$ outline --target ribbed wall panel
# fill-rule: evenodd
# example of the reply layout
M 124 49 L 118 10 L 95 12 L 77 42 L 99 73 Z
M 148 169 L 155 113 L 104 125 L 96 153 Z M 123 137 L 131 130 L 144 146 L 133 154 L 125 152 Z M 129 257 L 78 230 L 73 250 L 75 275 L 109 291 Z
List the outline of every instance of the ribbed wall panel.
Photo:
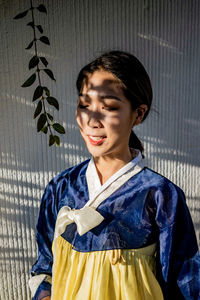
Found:
M 154 93 L 152 112 L 147 120 L 135 130 L 144 143 L 146 152 L 146 164 L 169 178 L 180 186 L 185 192 L 199 241 L 200 221 L 200 161 L 199 157 L 200 145 L 200 104 L 199 100 L 200 88 L 200 42 L 199 38 L 200 26 L 200 0 L 149 0 L 77 0 L 43 1 L 48 9 L 48 17 L 38 13 L 36 18 L 39 24 L 43 25 L 46 35 L 50 38 L 51 46 L 40 45 L 39 53 L 47 57 L 56 78 L 56 84 L 42 75 L 42 83 L 47 85 L 60 104 L 60 112 L 50 110 L 56 120 L 64 124 L 67 134 L 61 137 L 61 148 L 49 147 L 44 135 L 36 133 L 36 123 L 32 118 L 35 106 L 31 101 L 34 87 L 25 89 L 19 87 L 30 74 L 28 70 L 28 62 L 33 52 L 23 49 L 29 44 L 31 30 L 25 24 L 30 21 L 29 17 L 20 21 L 13 21 L 13 16 L 27 8 L 29 1 L 12 1 L 0 0 L 0 28 L 1 32 L 0 65 L 0 189 L 1 212 L 0 227 L 1 247 L 0 251 L 1 267 L 0 299 L 19 300 L 31 299 L 27 284 L 30 268 L 36 257 L 35 226 L 40 200 L 46 184 L 52 177 L 68 167 L 78 163 L 89 156 L 80 137 L 74 117 L 77 99 L 75 84 L 79 69 L 98 55 L 108 50 L 119 49 L 135 53 L 145 66 L 151 76 Z M 43 2 L 34 0 L 35 6 Z

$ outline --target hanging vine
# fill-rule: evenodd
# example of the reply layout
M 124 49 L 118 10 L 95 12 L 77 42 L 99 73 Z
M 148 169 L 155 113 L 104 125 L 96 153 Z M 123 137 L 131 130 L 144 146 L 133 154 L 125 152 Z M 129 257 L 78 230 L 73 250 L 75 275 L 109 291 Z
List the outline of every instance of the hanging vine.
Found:
M 47 45 L 50 45 L 49 38 L 43 34 L 43 29 L 41 25 L 37 25 L 35 21 L 35 12 L 36 10 L 42 13 L 47 14 L 47 8 L 42 4 L 36 7 L 33 6 L 32 0 L 30 0 L 30 8 L 18 14 L 14 18 L 15 20 L 23 18 L 29 13 L 31 16 L 31 21 L 27 24 L 33 31 L 33 39 L 28 45 L 25 49 L 28 50 L 34 47 L 34 56 L 30 59 L 28 67 L 29 67 L 29 70 L 34 70 L 34 72 L 22 85 L 23 88 L 31 86 L 38 78 L 38 85 L 35 90 L 33 96 L 32 100 L 33 102 L 37 101 L 37 105 L 34 112 L 34 119 L 38 118 L 37 121 L 37 132 L 42 132 L 45 134 L 49 133 L 49 146 L 55 144 L 60 147 L 60 138 L 52 132 L 54 131 L 60 134 L 64 134 L 65 130 L 63 126 L 58 123 L 54 123 L 54 119 L 52 115 L 48 113 L 46 108 L 47 104 L 54 107 L 55 109 L 59 110 L 59 104 L 57 99 L 51 96 L 50 91 L 47 87 L 42 85 L 41 74 L 42 73 L 46 74 L 51 80 L 55 81 L 54 75 L 51 69 L 48 68 L 48 63 L 47 59 L 43 56 L 39 56 L 38 49 L 38 44 L 41 42 Z M 37 36 L 40 35 L 40 37 Z

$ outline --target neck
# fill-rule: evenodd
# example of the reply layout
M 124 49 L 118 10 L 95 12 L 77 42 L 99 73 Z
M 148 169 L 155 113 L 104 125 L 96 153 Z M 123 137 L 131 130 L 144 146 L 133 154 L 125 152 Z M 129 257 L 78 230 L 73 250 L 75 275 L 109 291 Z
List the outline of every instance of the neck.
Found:
M 125 165 L 130 162 L 133 158 L 137 156 L 137 152 L 135 150 L 131 151 L 128 147 L 128 151 L 125 153 L 118 155 L 114 156 L 116 157 L 105 156 L 97 157 L 93 157 L 94 161 L 97 171 L 101 184 L 103 184 L 115 173 Z

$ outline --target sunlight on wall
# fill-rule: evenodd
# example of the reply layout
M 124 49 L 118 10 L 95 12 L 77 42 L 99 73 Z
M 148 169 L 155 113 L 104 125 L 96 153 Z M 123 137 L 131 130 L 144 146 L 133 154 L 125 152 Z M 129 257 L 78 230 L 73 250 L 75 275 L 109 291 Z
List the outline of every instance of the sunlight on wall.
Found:
M 47 6 L 48 13 L 46 18 L 38 14 L 38 23 L 44 27 L 46 35 L 50 38 L 50 47 L 42 44 L 38 52 L 49 59 L 50 67 L 55 73 L 56 83 L 44 78 L 42 82 L 48 86 L 60 103 L 60 112 L 49 110 L 57 121 L 64 124 L 67 134 L 61 137 L 61 146 L 49 148 L 47 138 L 44 134 L 36 132 L 36 122 L 33 118 L 35 105 L 32 101 L 34 87 L 23 89 L 21 85 L 30 73 L 27 64 L 34 52 L 24 50 L 30 39 L 30 31 L 26 23 L 30 20 L 14 21 L 13 16 L 27 8 L 27 1 L 2 1 L 0 14 L 2 37 L 0 55 L 0 95 L 1 99 L 0 118 L 0 190 L 1 212 L 0 227 L 1 259 L 0 272 L 2 276 L 0 283 L 0 298 L 12 300 L 30 300 L 30 294 L 27 283 L 31 266 L 36 257 L 35 228 L 40 201 L 46 185 L 53 177 L 62 171 L 90 157 L 81 138 L 74 118 L 77 99 L 75 83 L 80 68 L 104 51 L 118 49 L 132 52 L 142 61 L 151 77 L 154 94 L 152 112 L 145 122 L 135 130 L 145 145 L 145 165 L 166 176 L 184 190 L 189 208 L 194 222 L 198 240 L 200 232 L 200 164 L 199 154 L 200 146 L 199 96 L 200 92 L 199 77 L 200 68 L 199 57 L 200 49 L 199 30 L 200 2 L 196 0 L 169 1 L 111 0 L 42 1 Z M 35 5 L 40 4 L 41 1 L 35 0 Z

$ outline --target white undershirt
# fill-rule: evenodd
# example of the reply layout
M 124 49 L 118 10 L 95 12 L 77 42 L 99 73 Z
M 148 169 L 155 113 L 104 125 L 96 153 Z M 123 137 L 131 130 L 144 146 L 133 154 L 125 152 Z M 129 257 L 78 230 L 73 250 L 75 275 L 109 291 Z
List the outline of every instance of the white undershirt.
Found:
M 88 165 L 86 172 L 86 178 L 88 186 L 89 193 L 89 197 L 90 199 L 87 204 L 88 204 L 93 201 L 94 197 L 95 198 L 105 190 L 109 186 L 120 177 L 132 169 L 137 165 L 138 165 L 142 168 L 143 167 L 142 162 L 142 156 L 140 150 L 135 150 L 138 152 L 137 156 L 128 163 L 121 168 L 116 172 L 103 184 L 101 184 L 97 171 L 94 161 L 93 156 L 91 159 Z

